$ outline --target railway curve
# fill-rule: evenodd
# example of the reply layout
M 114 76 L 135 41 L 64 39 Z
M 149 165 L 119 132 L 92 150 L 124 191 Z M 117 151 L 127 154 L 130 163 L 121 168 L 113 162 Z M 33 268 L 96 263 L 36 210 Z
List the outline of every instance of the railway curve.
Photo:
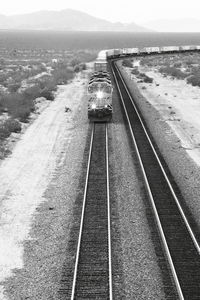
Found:
M 169 264 L 178 295 L 179 299 L 199 299 L 200 295 L 200 284 L 199 280 L 200 268 L 200 261 L 199 257 L 200 249 L 199 244 L 187 219 L 181 207 L 180 200 L 177 196 L 167 176 L 150 139 L 137 109 L 125 83 L 122 78 L 119 71 L 114 62 L 112 62 L 111 65 L 112 70 L 127 120 L 136 149 L 142 170 L 146 186 L 152 206 L 157 225 L 162 242 L 163 248 Z

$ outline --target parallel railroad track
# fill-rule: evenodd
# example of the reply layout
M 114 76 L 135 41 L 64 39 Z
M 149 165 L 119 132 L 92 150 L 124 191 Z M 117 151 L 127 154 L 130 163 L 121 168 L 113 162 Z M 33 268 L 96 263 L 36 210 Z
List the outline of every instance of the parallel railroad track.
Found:
M 149 136 L 132 97 L 121 75 L 119 70 L 113 61 L 111 67 L 127 120 L 142 170 L 146 187 L 153 210 L 157 226 L 161 240 L 164 252 L 168 262 L 177 293 L 178 299 L 200 299 L 200 246 L 184 213 L 178 198 L 163 167 Z
M 77 250 L 72 290 L 71 296 L 71 300 L 76 299 L 108 299 L 112 300 L 112 280 L 111 257 L 111 245 L 110 222 L 109 184 L 108 159 L 108 141 L 107 124 L 101 123 L 94 123 L 92 132 L 85 187 L 82 212 L 79 236 Z

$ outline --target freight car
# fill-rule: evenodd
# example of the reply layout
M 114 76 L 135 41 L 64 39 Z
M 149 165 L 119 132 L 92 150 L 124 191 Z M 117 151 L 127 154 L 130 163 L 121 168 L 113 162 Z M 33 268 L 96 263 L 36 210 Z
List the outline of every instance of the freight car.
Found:
M 106 51 L 107 60 L 109 58 L 113 58 L 114 56 L 114 49 L 110 49 Z
M 189 51 L 198 51 L 200 50 L 200 46 L 198 45 L 187 45 L 185 46 L 169 46 L 153 47 L 133 48 L 113 49 L 106 50 L 106 53 L 107 59 L 114 58 L 114 59 L 117 58 L 128 56 L 145 55 L 153 54 L 172 53 L 184 52 Z
M 90 78 L 88 85 L 87 93 L 88 97 L 88 119 L 91 121 L 105 122 L 111 120 L 112 116 L 113 109 L 112 108 L 112 92 L 113 90 L 111 81 L 110 76 L 107 70 L 107 61 L 102 59 L 102 60 L 98 58 L 94 64 L 94 72 Z
M 99 59 L 95 61 L 94 66 L 94 71 L 97 72 L 102 72 L 100 71 L 104 72 L 107 72 L 107 60 L 103 59 Z
M 119 56 L 123 55 L 123 50 L 121 49 L 114 49 L 114 56 L 117 57 L 121 57 Z
M 147 54 L 161 53 L 160 52 L 160 48 L 158 47 L 146 47 L 145 49 Z
M 184 46 L 166 46 L 156 47 L 158 46 L 152 47 L 134 48 L 130 48 L 114 49 L 104 50 L 104 55 L 105 55 L 107 59 L 114 59 L 121 58 L 129 56 L 147 55 L 154 54 L 168 54 L 181 52 L 194 51 L 200 51 L 200 45 L 188 45 Z M 102 55 L 101 51 L 100 53 L 102 57 Z

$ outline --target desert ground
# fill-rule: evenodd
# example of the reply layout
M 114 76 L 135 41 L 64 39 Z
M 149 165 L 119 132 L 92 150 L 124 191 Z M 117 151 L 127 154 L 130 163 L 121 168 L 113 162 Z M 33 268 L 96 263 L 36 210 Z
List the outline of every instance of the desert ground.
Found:
M 149 77 L 154 79 L 152 83 L 146 83 L 141 81 L 133 74 L 131 74 L 131 69 L 127 69 L 131 79 L 136 81 L 141 93 L 159 112 L 163 118 L 181 141 L 182 146 L 197 164 L 200 165 L 200 86 L 193 86 L 187 83 L 185 79 L 178 79 L 170 75 L 166 76 L 158 71 L 161 66 L 158 62 L 154 66 L 140 65 L 140 60 L 136 60 L 132 64 L 138 68 L 139 72 L 144 73 Z M 176 61 L 181 62 L 181 57 L 179 56 Z M 164 59 L 162 61 L 163 64 Z
M 30 116 L 30 123 L 25 125 L 20 133 L 13 133 L 5 140 L 11 153 L 1 160 L 0 167 L 0 242 L 1 246 L 0 255 L 0 300 L 21 299 L 59 299 L 60 280 L 62 275 L 63 265 L 72 264 L 75 255 L 68 250 L 72 225 L 77 221 L 74 214 L 74 207 L 82 205 L 80 200 L 83 192 L 80 185 L 85 171 L 83 164 L 86 154 L 87 142 L 91 127 L 87 117 L 87 108 L 86 87 L 88 80 L 88 70 L 79 72 L 68 84 L 59 85 L 54 101 L 37 102 L 38 109 Z M 125 127 L 117 93 L 114 89 L 113 99 L 114 111 L 113 120 L 109 126 L 111 177 L 111 193 L 113 220 L 113 252 L 116 263 L 114 267 L 114 287 L 115 299 L 164 299 L 166 294 L 170 297 L 169 282 L 163 280 L 162 268 L 155 249 L 155 236 L 151 229 L 151 219 L 148 214 L 149 206 L 143 199 L 145 195 L 145 190 L 134 151 L 130 151 L 129 138 Z M 193 87 L 180 80 L 167 78 L 158 73 L 155 68 L 148 68 L 135 61 L 139 68 L 154 79 L 153 83 L 138 82 L 139 91 L 144 96 L 142 104 L 147 106 L 147 116 L 150 112 L 149 103 L 160 114 L 152 115 L 152 125 L 158 119 L 169 126 L 167 136 L 170 140 L 170 148 L 164 147 L 168 155 L 175 144 L 172 155 L 167 159 L 179 170 L 173 162 L 174 157 L 174 151 L 179 155 L 181 150 L 181 157 L 182 167 L 186 167 L 189 173 L 185 159 L 185 152 L 191 157 L 198 169 L 198 145 L 199 141 L 198 122 L 198 87 Z M 137 82 L 130 69 L 122 68 L 130 84 Z M 194 201 L 197 217 L 199 213 L 198 194 L 193 193 Z M 194 186 L 193 180 L 184 195 L 189 194 Z M 164 141 L 162 127 L 160 133 L 160 139 L 165 146 L 168 140 Z M 183 177 L 183 172 L 178 170 L 177 178 Z M 188 107 L 183 110 L 183 102 Z

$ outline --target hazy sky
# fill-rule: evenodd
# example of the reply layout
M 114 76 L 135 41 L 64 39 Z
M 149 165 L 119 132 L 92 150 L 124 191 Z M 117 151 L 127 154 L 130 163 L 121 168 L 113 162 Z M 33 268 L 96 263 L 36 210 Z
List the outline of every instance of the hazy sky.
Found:
M 200 19 L 200 0 L 163 0 L 121 0 L 123 1 L 115 0 L 102 0 L 98 1 L 92 0 L 53 0 L 33 0 L 29 1 L 25 0 L 7 0 L 5 1 L 1 1 L 0 10 L 0 14 L 10 15 L 15 14 L 26 13 L 41 10 L 59 10 L 69 8 L 80 10 L 88 13 L 94 16 L 106 19 L 110 21 L 132 22 L 141 23 L 154 19 L 171 18 L 196 18 Z

